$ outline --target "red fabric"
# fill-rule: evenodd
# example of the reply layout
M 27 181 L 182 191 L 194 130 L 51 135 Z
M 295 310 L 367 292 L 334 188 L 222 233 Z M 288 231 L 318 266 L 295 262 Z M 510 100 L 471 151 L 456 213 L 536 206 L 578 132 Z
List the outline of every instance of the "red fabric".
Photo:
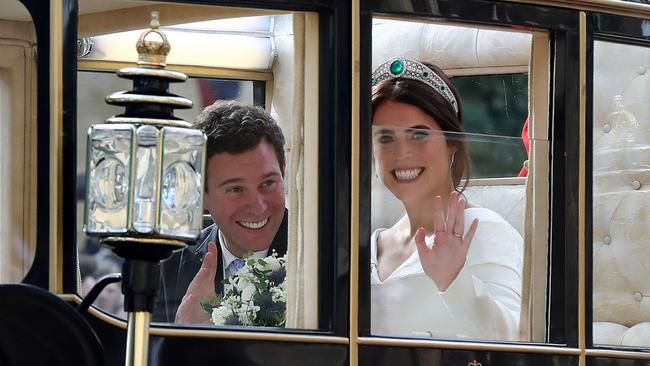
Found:
M 527 117 L 523 126 L 521 135 L 528 159 L 530 158 L 530 142 L 528 137 L 529 123 L 529 117 Z M 522 166 L 522 167 L 519 173 L 518 172 L 518 177 L 526 177 L 528 173 L 528 168 Z

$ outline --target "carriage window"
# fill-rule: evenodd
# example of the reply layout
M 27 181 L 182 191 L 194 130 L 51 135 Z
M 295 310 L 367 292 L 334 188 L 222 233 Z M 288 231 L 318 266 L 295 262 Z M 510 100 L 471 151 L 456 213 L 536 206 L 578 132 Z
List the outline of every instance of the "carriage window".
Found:
M 649 236 L 650 204 L 650 154 L 650 134 L 648 130 L 648 118 L 650 111 L 647 100 L 650 95 L 647 70 L 650 57 L 650 48 L 602 41 L 596 41 L 594 45 L 593 110 L 593 343 L 610 345 L 636 347 L 650 347 L 650 288 L 647 281 L 650 264 Z M 625 54 L 624 58 L 611 56 Z
M 207 326 L 264 326 L 302 328 L 318 328 L 318 273 L 317 203 L 318 191 L 317 134 L 318 110 L 316 106 L 304 107 L 306 101 L 317 100 L 317 86 L 306 86 L 297 94 L 293 80 L 305 80 L 300 70 L 317 71 L 318 42 L 306 44 L 307 31 L 318 31 L 317 19 L 307 14 L 284 14 L 251 10 L 252 17 L 241 17 L 241 11 L 215 7 L 188 6 L 183 18 L 169 11 L 169 4 L 143 7 L 160 11 L 161 29 L 172 43 L 166 69 L 190 74 L 187 82 L 170 84 L 170 92 L 194 101 L 192 109 L 178 109 L 173 113 L 186 121 L 207 124 L 214 135 L 208 137 L 208 155 L 205 182 L 203 232 L 199 240 L 162 263 L 160 292 L 153 318 L 154 322 Z M 132 82 L 114 75 L 118 68 L 132 66 L 137 58 L 135 44 L 149 18 L 144 19 L 136 26 L 128 23 L 132 17 L 115 26 L 119 33 L 88 34 L 85 24 L 99 14 L 81 14 L 80 34 L 84 36 L 80 53 L 78 80 L 78 230 L 82 293 L 86 293 L 98 279 L 108 273 L 120 271 L 122 260 L 82 231 L 85 170 L 85 144 L 87 127 L 124 112 L 123 108 L 106 104 L 103 99 L 114 92 L 133 89 Z M 123 318 L 123 297 L 115 283 L 114 288 L 105 290 L 95 304 L 101 310 Z M 219 118 L 252 119 L 241 126 L 257 125 L 254 130 L 230 129 Z M 198 279 L 197 274 L 202 266 L 213 271 L 209 280 Z M 200 112 L 218 100 L 235 102 L 218 106 L 208 114 Z M 298 41 L 308 58 L 293 54 Z M 118 11 L 140 13 L 137 7 Z M 295 21 L 300 22 L 300 34 L 294 28 Z M 260 141 L 248 146 L 251 136 Z
M 520 173 L 523 163 L 527 160 L 526 149 L 522 139 L 522 129 L 528 116 L 528 74 L 514 74 L 481 75 L 471 76 L 457 76 L 452 79 L 460 94 L 463 104 L 463 119 L 466 132 L 484 135 L 492 135 L 510 137 L 515 139 L 505 138 L 501 141 L 512 141 L 511 145 L 507 143 L 491 146 L 476 144 L 471 144 L 469 149 L 473 152 L 472 169 L 472 177 L 481 178 L 515 177 Z M 494 150 L 495 146 L 503 149 Z
M 542 179 L 548 172 L 546 164 L 535 166 L 528 163 L 536 153 L 548 157 L 548 139 L 542 135 L 534 135 L 529 124 L 529 75 L 533 37 L 528 33 L 375 18 L 373 23 L 372 128 L 373 176 L 371 199 L 371 330 L 373 334 L 444 339 L 473 339 L 507 341 L 544 341 L 545 320 L 531 315 L 531 308 L 544 309 L 546 299 L 545 285 L 532 288 L 531 272 L 546 266 L 546 255 L 531 258 L 529 248 L 534 241 L 543 247 L 548 245 L 545 238 L 525 235 L 531 228 L 533 199 L 545 194 L 541 202 L 547 202 L 546 194 L 532 189 L 532 179 Z
M 0 15 L 0 158 L 0 225 L 0 283 L 20 282 L 30 269 L 34 258 L 36 242 L 36 150 L 36 60 L 35 56 L 36 42 L 35 28 L 28 12 L 20 2 L 11 0 L 3 4 L 3 11 Z

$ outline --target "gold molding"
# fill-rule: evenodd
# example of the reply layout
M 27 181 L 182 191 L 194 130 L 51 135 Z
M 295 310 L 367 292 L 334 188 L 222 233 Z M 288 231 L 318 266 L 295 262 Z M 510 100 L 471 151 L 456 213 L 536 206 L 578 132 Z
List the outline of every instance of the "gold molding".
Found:
M 273 73 L 269 71 L 255 71 L 216 67 L 188 65 L 168 64 L 167 69 L 180 72 L 192 77 L 206 77 L 230 79 L 241 79 L 259 81 L 273 81 Z M 118 69 L 133 67 L 134 63 L 130 62 L 82 59 L 78 59 L 78 63 L 77 70 L 84 71 L 117 72 Z
M 537 5 L 542 5 L 572 9 L 576 10 L 600 12 L 639 18 L 645 18 L 650 17 L 650 5 L 619 0 L 506 0 L 504 1 L 515 3 L 521 3 Z
M 633 17 L 638 18 L 646 18 L 650 17 L 650 5 L 620 0 L 503 0 L 506 2 L 556 7 L 584 11 L 589 11 L 606 13 Z M 380 17 L 386 19 L 403 19 L 403 16 L 381 15 Z M 409 16 L 409 19 L 419 19 L 422 21 L 430 21 L 430 17 L 413 17 Z M 477 28 L 484 29 L 495 29 L 494 26 L 481 25 Z M 473 28 L 477 25 L 471 25 Z
M 50 41 L 49 45 L 50 49 L 49 60 L 50 64 L 49 97 L 50 107 L 49 114 L 50 142 L 49 151 L 49 246 L 49 290 L 54 293 L 61 293 L 63 289 L 62 282 L 62 216 L 61 212 L 62 192 L 62 139 L 63 117 L 63 9 L 62 0 L 50 0 Z
M 272 80 L 268 80 L 266 81 L 265 90 L 265 110 L 269 113 L 271 112 L 273 96 L 274 85 L 274 81 Z
M 529 266 L 528 300 L 525 293 L 522 297 L 527 304 L 525 308 L 528 312 L 526 316 L 529 325 L 528 334 L 533 341 L 541 341 L 545 339 L 546 330 L 547 294 L 547 282 L 549 275 L 547 266 L 549 235 L 549 220 L 548 216 L 550 197 L 548 181 L 550 173 L 549 160 L 550 153 L 548 132 L 549 128 L 549 111 L 551 55 L 549 31 L 542 30 L 533 32 L 530 67 L 529 88 L 529 98 L 530 124 L 529 137 L 531 137 L 530 152 L 531 166 L 528 173 L 529 185 L 527 194 L 531 195 L 526 202 L 530 223 L 524 230 L 530 230 L 524 239 L 528 241 Z
M 149 330 L 151 335 L 164 336 L 189 337 L 201 338 L 224 339 L 251 340 L 281 342 L 304 343 L 337 344 L 346 345 L 349 343 L 347 338 L 342 337 L 318 335 L 291 334 L 287 333 L 253 332 L 216 329 L 195 329 L 181 328 L 173 329 L 169 327 L 161 327 L 161 323 L 153 323 L 153 327 Z
M 80 38 L 133 30 L 145 29 L 147 23 L 143 23 L 143 19 L 149 19 L 151 11 L 159 11 L 162 27 L 166 26 L 193 22 L 231 18 L 285 14 L 289 11 L 280 11 L 265 9 L 256 9 L 218 6 L 210 5 L 180 4 L 160 4 L 131 7 L 85 14 L 80 14 L 78 22 L 78 33 Z
M 128 313 L 127 341 L 126 358 L 125 366 L 146 366 L 147 364 L 149 345 L 149 326 L 152 313 L 141 311 L 136 312 Z
M 349 343 L 347 338 L 334 336 L 279 333 L 238 331 L 226 330 L 228 328 L 200 329 L 191 329 L 190 326 L 183 327 L 166 323 L 152 323 L 149 329 L 150 335 L 161 336 L 189 337 L 200 338 L 223 339 L 251 340 L 279 342 L 332 344 L 345 345 Z M 127 330 L 127 324 L 126 320 L 109 315 L 93 306 L 88 307 L 88 313 L 96 318 L 117 328 Z M 81 303 L 81 297 L 77 294 L 58 294 L 59 298 L 67 302 L 72 302 L 76 304 Z
M 359 215 L 360 165 L 360 77 L 360 0 L 351 0 L 351 65 L 352 70 L 351 77 L 351 145 L 350 209 L 350 253 L 349 257 L 350 273 L 349 330 L 349 366 L 357 366 L 359 361 L 358 350 L 358 316 L 359 274 Z
M 620 350 L 598 349 L 587 349 L 585 352 L 587 357 L 596 357 L 619 358 L 627 359 L 646 360 L 650 360 L 650 353 L 646 352 L 630 351 Z
M 127 245 L 131 243 L 135 244 L 150 245 L 168 245 L 174 247 L 185 248 L 187 245 L 187 243 L 181 240 L 163 238 L 147 237 L 131 237 L 127 236 L 123 237 L 115 236 L 109 236 L 100 238 L 100 242 L 108 246 L 114 246 L 117 244 L 125 244 Z
M 579 17 L 579 131 L 579 147 L 578 154 L 579 158 L 578 197 L 578 345 L 581 351 L 579 358 L 579 364 L 583 366 L 586 365 L 586 358 L 585 354 L 586 344 L 586 304 L 585 294 L 586 286 L 586 250 L 585 233 L 586 229 L 585 224 L 586 208 L 585 204 L 586 192 L 586 91 L 586 75 L 587 45 L 586 12 L 580 12 Z
M 374 337 L 358 337 L 358 345 L 420 348 L 452 349 L 457 350 L 482 351 L 509 352 L 562 355 L 577 356 L 581 353 L 580 349 L 564 347 L 560 346 L 556 347 L 549 345 L 541 346 L 535 345 L 487 343 L 456 341 L 401 339 Z

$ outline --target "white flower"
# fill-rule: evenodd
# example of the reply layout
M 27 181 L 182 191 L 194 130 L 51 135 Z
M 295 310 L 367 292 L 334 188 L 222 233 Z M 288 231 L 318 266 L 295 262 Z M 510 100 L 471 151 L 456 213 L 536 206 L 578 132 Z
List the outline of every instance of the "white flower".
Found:
M 256 292 L 256 288 L 254 284 L 250 282 L 246 281 L 244 285 L 243 283 L 243 288 L 241 288 L 241 297 L 242 301 L 251 301 L 254 293 Z
M 228 316 L 233 315 L 233 311 L 231 307 L 226 304 L 222 304 L 221 306 L 213 308 L 212 315 L 212 320 L 215 325 L 224 325 Z
M 265 260 L 267 264 L 265 269 L 270 269 L 271 271 L 275 271 L 280 270 L 282 266 L 281 261 L 277 257 L 271 256 L 265 259 Z
M 270 291 L 272 295 L 272 301 L 275 302 L 286 302 L 286 291 L 282 288 L 278 286 L 277 286 L 270 288 Z

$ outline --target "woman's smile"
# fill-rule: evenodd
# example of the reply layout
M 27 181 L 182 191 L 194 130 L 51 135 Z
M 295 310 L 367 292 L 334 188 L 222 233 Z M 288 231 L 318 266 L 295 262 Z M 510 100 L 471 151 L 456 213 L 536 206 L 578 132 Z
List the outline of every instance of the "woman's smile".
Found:
M 394 178 L 399 182 L 410 182 L 414 180 L 419 177 L 424 170 L 424 167 L 416 167 L 418 168 L 396 169 L 392 171 Z

